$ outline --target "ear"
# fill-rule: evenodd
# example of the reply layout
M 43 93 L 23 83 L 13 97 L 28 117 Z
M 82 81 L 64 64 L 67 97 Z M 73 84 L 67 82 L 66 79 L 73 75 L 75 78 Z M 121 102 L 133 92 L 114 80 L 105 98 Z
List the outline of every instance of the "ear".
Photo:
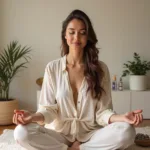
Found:
M 65 39 L 67 39 L 66 35 L 65 34 Z

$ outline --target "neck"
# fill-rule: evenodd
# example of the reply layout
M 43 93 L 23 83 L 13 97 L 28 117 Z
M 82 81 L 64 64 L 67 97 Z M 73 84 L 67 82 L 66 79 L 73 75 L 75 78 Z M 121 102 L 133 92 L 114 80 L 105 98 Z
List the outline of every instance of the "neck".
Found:
M 83 53 L 81 52 L 82 53 L 77 53 L 69 52 L 69 54 L 67 56 L 67 63 L 73 65 L 78 65 L 83 64 Z

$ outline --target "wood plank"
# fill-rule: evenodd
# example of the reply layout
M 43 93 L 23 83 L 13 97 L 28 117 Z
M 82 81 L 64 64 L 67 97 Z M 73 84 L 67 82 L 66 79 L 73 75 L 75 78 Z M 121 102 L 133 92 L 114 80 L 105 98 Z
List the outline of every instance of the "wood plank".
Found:
M 13 125 L 1 126 L 0 127 L 0 134 L 2 134 L 4 129 L 15 129 L 16 125 L 12 124 Z

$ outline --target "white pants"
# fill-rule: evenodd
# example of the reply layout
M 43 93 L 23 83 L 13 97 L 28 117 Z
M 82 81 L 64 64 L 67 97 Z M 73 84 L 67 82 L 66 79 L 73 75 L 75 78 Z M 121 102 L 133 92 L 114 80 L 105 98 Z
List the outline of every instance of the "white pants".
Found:
M 36 124 L 29 124 L 27 125 L 18 125 L 15 130 L 14 133 L 14 137 L 15 139 L 20 145 L 28 150 L 67 150 L 69 146 L 73 145 L 72 144 L 72 143 L 65 139 L 61 134 L 49 129 L 47 129 L 43 127 Z M 106 127 L 100 129 L 92 136 L 90 140 L 80 145 L 80 150 L 108 150 L 125 149 L 130 146 L 134 142 L 135 134 L 135 130 L 132 126 L 127 123 L 123 122 L 117 122 L 106 126 Z

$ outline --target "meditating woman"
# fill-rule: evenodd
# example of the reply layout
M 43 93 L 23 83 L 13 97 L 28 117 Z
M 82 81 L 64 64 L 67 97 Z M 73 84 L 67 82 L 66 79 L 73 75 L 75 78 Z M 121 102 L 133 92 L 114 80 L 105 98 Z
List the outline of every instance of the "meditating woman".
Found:
M 117 114 L 113 111 L 112 104 L 111 93 L 110 76 L 106 64 L 99 60 L 98 56 L 99 50 L 95 47 L 98 41 L 90 20 L 88 16 L 82 10 L 73 10 L 63 23 L 61 35 L 62 41 L 62 57 L 56 60 L 54 60 L 48 63 L 45 70 L 44 79 L 40 96 L 39 108 L 36 113 L 32 114 L 27 111 L 23 111 L 15 110 L 14 113 L 13 122 L 18 125 L 14 132 L 14 137 L 19 144 L 29 150 L 108 150 L 125 149 L 133 143 L 135 136 L 135 131 L 134 126 L 135 126 L 142 122 L 142 110 L 137 110 L 123 114 Z M 42 125 L 53 123 L 54 125 L 54 130 L 46 128 Z

